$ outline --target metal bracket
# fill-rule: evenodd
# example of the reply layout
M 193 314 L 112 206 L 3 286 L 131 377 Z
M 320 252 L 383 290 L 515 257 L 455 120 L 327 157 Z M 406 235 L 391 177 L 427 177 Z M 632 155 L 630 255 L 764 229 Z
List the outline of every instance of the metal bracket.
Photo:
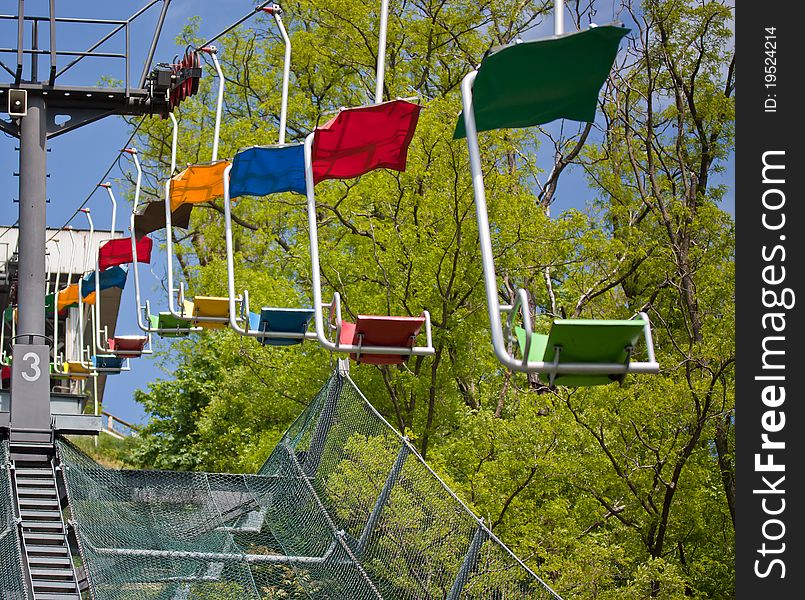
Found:
M 116 111 L 106 109 L 74 108 L 54 109 L 48 110 L 47 119 L 47 138 L 49 139 L 68 132 L 101 119 L 105 117 L 116 113 Z M 71 117 L 67 121 L 61 124 L 57 124 L 55 120 L 57 115 L 61 116 L 64 115 Z
M 19 138 L 20 136 L 20 131 L 19 124 L 15 120 L 9 121 L 0 120 L 0 129 L 6 133 L 14 137 Z

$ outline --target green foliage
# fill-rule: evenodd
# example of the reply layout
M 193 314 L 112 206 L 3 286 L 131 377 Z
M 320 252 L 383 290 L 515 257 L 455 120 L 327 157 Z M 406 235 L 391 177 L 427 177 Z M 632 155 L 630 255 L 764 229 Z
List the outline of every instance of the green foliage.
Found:
M 392 3 L 385 98 L 419 95 L 425 104 L 405 173 L 377 171 L 359 179 L 317 185 L 324 293 L 341 292 L 346 316 L 369 313 L 416 314 L 427 308 L 433 317 L 435 357 L 411 359 L 404 368 L 355 366 L 352 377 L 389 421 L 405 434 L 514 551 L 562 594 L 575 598 L 725 598 L 734 596 L 734 222 L 719 206 L 727 190 L 714 182 L 734 144 L 734 66 L 730 8 L 719 2 L 626 2 L 619 16 L 634 30 L 601 97 L 601 117 L 594 126 L 486 133 L 480 136 L 502 301 L 524 286 L 544 324 L 549 316 L 627 318 L 639 309 L 650 312 L 662 375 L 629 377 L 623 386 L 555 390 L 501 368 L 491 352 L 466 147 L 451 136 L 460 105 L 459 82 L 491 46 L 510 41 L 541 20 L 545 7 L 505 1 L 491 5 L 439 1 Z M 278 350 L 220 331 L 171 345 L 172 376 L 137 396 L 152 417 L 134 454 L 139 464 L 162 468 L 253 471 L 325 378 L 333 360 L 310 344 Z M 363 104 L 373 98 L 378 4 L 347 0 L 325 3 L 302 0 L 283 5 L 294 48 L 288 138 L 297 141 L 340 106 Z M 250 290 L 253 307 L 310 305 L 310 272 L 304 199 L 287 194 L 266 199 L 241 198 L 234 207 L 237 288 Z M 232 156 L 239 147 L 276 141 L 283 46 L 271 22 L 264 21 L 221 39 L 223 69 L 228 77 L 220 155 Z M 191 231 L 179 239 L 181 269 L 192 291 L 208 295 L 226 293 L 221 202 L 195 209 Z M 209 160 L 215 80 L 206 76 L 199 95 L 180 108 L 180 163 Z M 148 121 L 138 138 L 153 196 L 159 196 L 169 157 L 169 123 Z M 575 174 L 588 178 L 590 210 L 549 215 L 559 182 Z M 355 471 L 346 460 L 333 481 L 341 502 L 367 502 L 349 482 Z M 349 460 L 379 461 L 389 450 L 360 447 Z M 582 25 L 594 16 L 586 9 L 573 7 Z M 535 165 L 552 156 L 545 173 Z

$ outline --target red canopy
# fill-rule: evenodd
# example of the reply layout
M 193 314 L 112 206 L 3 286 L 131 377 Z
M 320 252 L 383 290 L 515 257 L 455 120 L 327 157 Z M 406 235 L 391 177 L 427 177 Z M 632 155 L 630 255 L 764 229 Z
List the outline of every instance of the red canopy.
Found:
M 106 242 L 99 248 L 99 270 L 103 271 L 109 267 L 116 266 L 133 262 L 131 238 L 116 238 Z M 153 241 L 148 236 L 144 236 L 137 241 L 136 246 L 138 262 L 146 263 L 150 263 Z
M 408 149 L 413 137 L 421 107 L 416 104 L 402 100 L 396 100 L 375 105 L 341 110 L 337 116 L 323 126 L 316 129 L 312 150 L 314 183 L 329 179 L 344 179 L 356 177 L 378 168 L 385 168 L 401 171 L 405 170 Z

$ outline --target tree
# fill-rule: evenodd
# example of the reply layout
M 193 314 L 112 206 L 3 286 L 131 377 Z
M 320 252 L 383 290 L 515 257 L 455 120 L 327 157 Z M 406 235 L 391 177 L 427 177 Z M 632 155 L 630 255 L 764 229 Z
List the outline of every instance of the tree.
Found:
M 426 102 L 404 173 L 378 171 L 356 180 L 323 183 L 317 187 L 324 295 L 340 290 L 346 313 L 417 314 L 426 307 L 433 317 L 435 357 L 413 359 L 403 368 L 356 366 L 352 376 L 390 422 L 413 439 L 423 455 L 452 478 L 461 493 L 492 524 L 496 532 L 558 589 L 573 598 L 675 597 L 681 594 L 717 598 L 733 595 L 734 509 L 734 225 L 719 205 L 726 188 L 713 182 L 732 149 L 735 81 L 730 9 L 720 2 L 650 1 L 617 7 L 632 32 L 601 96 L 600 118 L 594 123 L 482 134 L 481 143 L 502 300 L 524 285 L 543 321 L 550 316 L 626 318 L 638 310 L 650 311 L 662 375 L 629 377 L 622 387 L 554 389 L 502 369 L 490 351 L 466 148 L 451 136 L 460 105 L 458 83 L 492 45 L 510 42 L 544 20 L 546 6 L 507 2 L 486 6 L 460 2 L 392 2 L 385 97 L 421 96 Z M 173 381 L 161 381 L 140 397 L 153 417 L 139 455 L 141 462 L 174 468 L 253 470 L 303 403 L 315 393 L 330 365 L 324 352 L 310 345 L 277 351 L 223 332 L 193 338 L 175 347 L 180 361 Z M 377 18 L 375 3 L 298 1 L 284 6 L 294 48 L 288 136 L 298 140 L 339 107 L 362 104 L 373 97 Z M 255 305 L 309 305 L 309 259 L 303 198 L 289 194 L 267 199 L 240 198 L 234 211 L 237 286 L 249 288 Z M 221 40 L 223 67 L 228 79 L 221 156 L 232 156 L 239 147 L 276 141 L 282 56 L 281 40 L 264 22 Z M 222 205 L 215 203 L 195 209 L 191 230 L 179 237 L 181 273 L 196 293 L 225 294 Z M 180 106 L 180 162 L 208 160 L 214 81 L 205 76 L 200 95 Z M 169 130 L 165 122 L 147 121 L 138 133 L 152 195 L 159 196 L 169 156 Z M 584 174 L 589 182 L 590 210 L 551 214 L 565 179 Z M 607 9 L 573 4 L 574 21 L 581 27 Z M 536 163 L 550 151 L 553 161 L 543 172 Z

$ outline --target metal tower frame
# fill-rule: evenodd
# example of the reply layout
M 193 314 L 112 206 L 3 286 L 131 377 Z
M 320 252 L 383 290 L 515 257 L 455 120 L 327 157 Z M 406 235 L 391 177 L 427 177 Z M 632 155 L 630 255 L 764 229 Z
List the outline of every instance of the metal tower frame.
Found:
M 0 20 L 14 20 L 17 24 L 16 48 L 0 48 L 0 67 L 12 76 L 12 83 L 0 83 L 0 106 L 5 105 L 11 121 L 0 119 L 0 129 L 19 139 L 19 249 L 18 326 L 13 348 L 10 401 L 10 440 L 12 444 L 53 444 L 55 426 L 50 408 L 49 369 L 50 341 L 45 334 L 45 261 L 47 140 L 111 115 L 166 115 L 172 107 L 171 92 L 188 78 L 201 73 L 178 73 L 163 65 L 151 70 L 152 61 L 171 0 L 150 0 L 126 20 L 56 17 L 56 0 L 50 0 L 48 16 L 31 16 L 26 14 L 24 0 L 18 0 L 17 15 L 0 15 Z M 124 60 L 125 79 L 123 88 L 62 85 L 58 79 L 86 57 Z M 132 22 L 154 6 L 161 3 L 161 8 L 140 76 L 135 82 L 130 79 L 130 33 Z M 107 26 L 111 29 L 85 51 L 65 50 L 57 48 L 56 30 L 73 24 L 90 24 Z M 125 52 L 100 51 L 100 47 L 115 36 L 124 37 Z M 47 48 L 39 48 L 39 28 L 49 27 L 49 44 Z M 49 68 L 44 79 L 40 79 L 39 62 L 42 55 L 49 56 Z M 11 68 L 2 61 L 3 55 L 14 54 L 17 62 Z M 74 57 L 59 70 L 57 57 Z M 67 122 L 57 123 L 56 118 L 67 116 Z M 30 31 L 30 42 L 26 45 L 26 30 Z M 28 77 L 24 79 L 26 62 L 28 62 Z

